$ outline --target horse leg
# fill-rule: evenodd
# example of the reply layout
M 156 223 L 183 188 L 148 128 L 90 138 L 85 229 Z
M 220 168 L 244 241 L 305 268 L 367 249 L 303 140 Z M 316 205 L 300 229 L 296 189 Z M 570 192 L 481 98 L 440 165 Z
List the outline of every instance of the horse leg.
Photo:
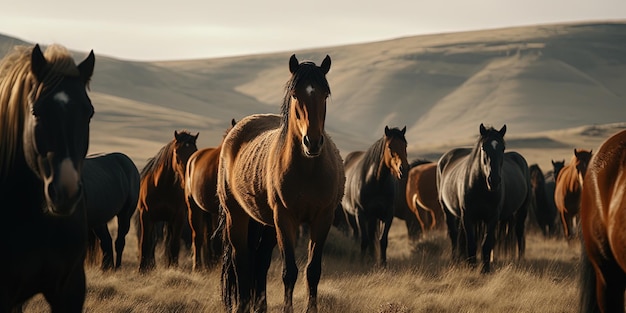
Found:
M 100 246 L 103 254 L 102 258 L 102 262 L 101 266 L 102 270 L 111 270 L 113 267 L 113 245 L 112 238 L 108 230 L 107 223 L 98 225 L 93 228 L 94 232 L 100 241 Z
M 192 244 L 192 270 L 195 271 L 200 270 L 206 262 L 206 260 L 203 260 L 204 253 L 203 252 L 205 245 L 205 239 L 206 229 L 205 220 L 201 210 L 195 202 L 195 200 L 187 198 L 188 208 L 188 221 L 191 226 Z
M 624 313 L 624 293 L 626 289 L 626 276 L 620 267 L 614 260 L 610 260 L 599 265 L 599 268 L 596 268 L 596 289 L 598 304 L 601 312 L 613 312 Z
M 452 214 L 446 209 L 444 210 L 446 217 L 446 222 L 448 230 L 448 234 L 451 242 L 452 251 L 451 255 L 454 262 L 458 262 L 460 259 L 460 255 L 458 249 L 458 241 L 459 225 L 457 217 Z
M 117 235 L 115 242 L 115 249 L 116 257 L 115 268 L 118 269 L 121 267 L 123 253 L 125 246 L 125 239 L 130 229 L 131 222 L 132 216 L 134 212 L 134 206 L 128 206 L 122 210 L 123 214 L 119 214 L 117 217 L 117 222 L 118 226 Z
M 257 228 L 255 231 L 257 236 L 261 238 L 255 238 L 256 242 L 258 242 L 258 246 L 254 247 L 254 269 L 255 282 L 254 293 L 254 312 L 267 312 L 267 299 L 266 295 L 267 281 L 267 275 L 271 262 L 272 254 L 273 250 L 277 243 L 276 232 L 274 227 L 264 226 L 251 220 L 250 224 L 256 226 L 250 226 Z M 252 228 L 249 232 L 253 232 Z
M 525 223 L 527 215 L 527 210 L 524 206 L 517 214 L 516 219 L 515 229 L 517 241 L 518 249 L 518 259 L 523 259 L 525 254 Z
M 570 239 L 569 234 L 569 225 L 567 214 L 565 211 L 561 211 L 560 214 L 561 222 L 562 222 L 565 239 L 568 240 Z
M 51 313 L 79 313 L 83 312 L 83 307 L 85 298 L 86 290 L 85 274 L 81 259 L 79 263 L 74 265 L 74 267 L 67 272 L 68 277 L 60 277 L 64 283 L 64 288 L 54 288 L 43 293 L 44 296 L 50 305 Z
M 168 224 L 168 234 L 166 254 L 168 262 L 168 266 L 178 266 L 178 261 L 180 252 L 181 240 L 183 233 L 183 229 L 185 225 L 189 226 L 187 216 L 187 211 L 184 204 L 181 204 L 181 207 L 179 207 L 173 221 Z
M 380 253 L 379 265 L 383 267 L 385 267 L 387 258 L 386 251 L 388 244 L 388 236 L 392 223 L 393 219 L 393 215 L 392 215 L 386 219 L 383 223 L 383 228 L 382 232 L 379 237 Z
M 310 240 L 308 248 L 308 260 L 306 270 L 307 284 L 309 297 L 308 299 L 307 312 L 311 313 L 315 313 L 318 311 L 317 302 L 318 286 L 321 276 L 322 258 L 323 250 L 331 224 L 329 218 L 324 218 L 320 217 L 311 223 L 310 232 Z
M 222 296 L 228 311 L 241 312 L 249 312 L 252 293 L 253 273 L 250 250 L 248 244 L 248 240 L 249 224 L 251 220 L 248 214 L 233 200 L 228 205 L 224 207 L 226 220 L 224 228 L 226 242 L 224 259 L 222 271 Z M 235 300 L 234 307 L 231 307 L 233 297 Z
M 295 246 L 297 229 L 298 225 L 291 217 L 287 209 L 283 207 L 278 207 L 274 213 L 274 219 L 277 235 L 278 243 L 283 256 L 284 263 L 282 277 L 284 285 L 284 302 L 283 313 L 293 313 L 293 293 L 298 274 L 298 270 L 295 258 Z
M 476 231 L 476 227 L 475 223 L 466 216 L 463 219 L 463 228 L 461 232 L 465 234 L 467 257 L 466 261 L 473 267 L 477 264 L 477 246 Z M 484 260 L 484 254 L 483 257 Z
M 140 213 L 141 229 L 140 246 L 141 250 L 139 272 L 146 272 L 155 268 L 155 257 L 154 257 L 156 242 L 154 236 L 154 224 L 148 215 L 145 210 L 141 210 Z
M 482 266 L 481 273 L 489 273 L 491 270 L 490 266 L 491 260 L 491 256 L 495 242 L 495 239 L 497 227 L 497 218 L 494 218 L 493 220 L 486 222 L 486 232 L 484 240 L 482 247 Z

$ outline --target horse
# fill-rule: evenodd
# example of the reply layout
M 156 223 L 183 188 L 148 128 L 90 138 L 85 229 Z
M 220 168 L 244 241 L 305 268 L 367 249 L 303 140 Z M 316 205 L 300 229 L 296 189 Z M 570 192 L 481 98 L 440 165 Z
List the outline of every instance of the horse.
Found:
M 331 59 L 326 55 L 320 66 L 308 61 L 300 63 L 293 54 L 289 60 L 290 79 L 287 83 L 280 114 L 257 114 L 246 117 L 235 125 L 223 140 L 218 171 L 217 192 L 225 220 L 224 231 L 225 235 L 224 260 L 222 270 L 222 299 L 227 310 L 239 311 L 267 311 L 266 290 L 266 281 L 273 248 L 278 243 L 283 258 L 284 312 L 293 312 L 293 293 L 298 273 L 294 249 L 299 225 L 305 223 L 309 226 L 308 262 L 306 268 L 308 295 L 307 312 L 317 312 L 317 290 L 322 270 L 322 251 L 333 220 L 335 209 L 341 200 L 344 190 L 344 169 L 339 151 L 325 130 L 326 101 L 331 91 L 326 76 L 330 69 Z
M 538 164 L 534 164 L 529 167 L 529 171 L 531 180 L 531 185 L 533 196 L 533 204 L 529 213 L 529 224 L 540 229 L 544 237 L 548 237 L 554 235 L 556 232 L 556 224 L 557 210 L 554 201 L 554 180 L 546 182 L 546 178 Z
M 587 167 L 592 155 L 592 150 L 574 149 L 574 154 L 569 164 L 565 165 L 556 178 L 555 186 L 554 201 L 560 216 L 565 238 L 569 240 L 574 236 L 573 230 L 574 220 L 579 216 L 581 191 L 583 183 L 583 178 L 585 175 Z
M 584 178 L 581 197 L 581 227 L 583 242 L 582 251 L 580 312 L 624 312 L 624 295 L 626 288 L 626 247 L 623 242 L 626 235 L 626 197 L 624 193 L 626 186 L 626 130 L 614 134 L 603 142 L 588 164 L 587 172 Z
M 192 154 L 187 163 L 185 178 L 185 199 L 187 204 L 189 221 L 192 231 L 193 270 L 197 270 L 201 268 L 208 268 L 212 263 L 216 263 L 222 251 L 221 238 L 217 238 L 211 239 L 211 236 L 218 226 L 218 219 L 220 212 L 219 207 L 219 203 L 216 192 L 217 188 L 217 176 L 219 157 L 221 150 L 221 143 L 218 147 L 200 149 Z M 226 131 L 225 136 L 228 132 L 237 122 L 232 118 L 230 128 Z
M 107 270 L 120 268 L 125 242 L 125 237 L 129 231 L 132 217 L 135 211 L 138 202 L 140 182 L 140 174 L 135 164 L 127 155 L 117 152 L 113 153 L 90 155 L 84 160 L 82 177 L 88 227 L 100 241 L 100 247 L 102 251 L 102 258 L 101 269 Z M 117 217 L 117 237 L 115 241 L 115 261 L 114 263 L 113 244 L 107 224 L 113 217 Z M 89 249 L 94 252 L 95 242 L 90 241 Z
M 41 292 L 49 304 L 52 312 L 82 312 L 86 293 L 85 273 L 83 265 L 86 251 L 87 230 L 86 215 L 83 200 L 83 187 L 80 178 L 89 143 L 90 121 L 95 109 L 86 91 L 93 73 L 95 58 L 92 50 L 82 62 L 76 65 L 70 52 L 62 45 L 50 45 L 44 54 L 38 44 L 33 47 L 17 46 L 3 58 L 0 64 L 0 202 L 3 206 L 0 221 L 0 312 L 20 311 L 24 302 Z
M 499 130 L 480 124 L 480 135 L 473 148 L 458 148 L 450 150 L 441 156 L 437 165 L 437 184 L 439 191 L 439 200 L 444 210 L 453 252 L 453 260 L 457 260 L 461 257 L 466 257 L 468 262 L 472 266 L 476 264 L 477 239 L 477 230 L 482 229 L 485 233 L 482 248 L 482 265 L 481 272 L 486 273 L 491 271 L 490 257 L 496 242 L 496 233 L 508 229 L 503 238 L 498 238 L 499 242 L 507 251 L 513 249 L 516 242 L 519 259 L 523 257 L 525 249 L 524 226 L 528 208 L 531 204 L 532 198 L 528 165 L 523 156 L 516 152 L 505 152 L 505 142 L 506 124 Z
M 355 151 L 347 154 L 344 164 L 346 178 L 344 195 L 341 204 L 348 220 L 360 239 L 362 256 L 368 253 L 374 256 L 378 265 L 386 266 L 386 250 L 388 242 L 388 234 L 393 220 L 395 207 L 399 198 L 398 193 L 404 192 L 400 188 L 400 181 L 405 179 L 408 168 L 407 155 L 407 141 L 405 137 L 406 127 L 402 129 L 385 127 L 383 136 L 371 145 L 367 151 Z M 381 231 L 378 223 L 382 223 L 382 231 Z
M 444 211 L 439 201 L 436 174 L 437 163 L 428 161 L 419 161 L 411 163 L 407 178 L 407 187 L 404 196 L 412 214 L 418 218 L 423 233 L 439 228 L 442 228 L 445 223 Z
M 155 259 L 154 254 L 156 242 L 156 228 L 160 226 L 159 222 L 167 222 L 166 251 L 167 266 L 178 266 L 178 257 L 180 250 L 180 240 L 184 224 L 188 222 L 186 205 L 184 195 L 184 186 L 185 170 L 188 159 L 197 149 L 196 142 L 198 134 L 194 135 L 184 130 L 180 132 L 174 130 L 174 138 L 159 150 L 155 156 L 149 159 L 140 174 L 140 188 L 137 209 L 139 217 L 141 236 L 139 237 L 140 257 L 139 271 L 144 273 L 155 268 Z

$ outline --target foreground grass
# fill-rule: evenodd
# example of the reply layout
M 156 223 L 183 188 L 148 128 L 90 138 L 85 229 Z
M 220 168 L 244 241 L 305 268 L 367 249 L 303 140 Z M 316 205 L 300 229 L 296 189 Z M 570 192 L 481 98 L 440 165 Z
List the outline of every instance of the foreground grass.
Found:
M 319 288 L 319 312 L 553 312 L 574 312 L 577 306 L 577 277 L 579 246 L 567 244 L 559 240 L 545 240 L 538 235 L 528 235 L 526 257 L 523 261 L 495 260 L 493 274 L 481 275 L 477 269 L 451 264 L 449 260 L 449 244 L 443 232 L 431 234 L 415 246 L 408 244 L 403 224 L 395 223 L 390 236 L 389 263 L 385 269 L 373 268 L 361 260 L 356 243 L 332 230 L 325 252 L 322 277 Z M 139 275 L 138 270 L 136 239 L 130 231 L 123 268 L 117 272 L 103 273 L 96 267 L 87 266 L 88 293 L 85 304 L 86 312 L 224 312 L 220 301 L 219 268 L 203 272 L 192 272 L 187 250 L 180 255 L 183 261 L 179 268 L 171 269 L 160 267 L 151 274 Z M 268 274 L 268 304 L 270 312 L 281 311 L 283 295 L 280 258 L 276 257 Z M 303 271 L 306 258 L 304 251 L 300 251 L 299 268 L 301 269 L 294 295 L 294 308 L 297 313 L 306 309 L 306 285 Z M 48 307 L 42 297 L 36 297 L 27 304 L 25 312 L 48 312 Z

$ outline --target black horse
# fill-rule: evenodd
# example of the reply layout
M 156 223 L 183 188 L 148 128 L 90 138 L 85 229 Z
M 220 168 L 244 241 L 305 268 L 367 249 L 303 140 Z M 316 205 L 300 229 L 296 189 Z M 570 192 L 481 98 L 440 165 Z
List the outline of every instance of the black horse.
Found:
M 534 227 L 538 227 L 541 231 L 544 237 L 549 237 L 556 234 L 556 228 L 557 210 L 554 201 L 554 180 L 552 179 L 551 184 L 546 178 L 541 169 L 537 164 L 533 164 L 529 168 L 534 201 L 530 211 L 529 218 L 530 224 Z
M 81 64 L 76 65 L 69 51 L 60 45 L 48 46 L 45 56 L 38 45 L 32 47 L 18 46 L 0 62 L 0 203 L 1 207 L 0 232 L 0 312 L 20 311 L 23 303 L 36 294 L 41 293 L 49 303 L 52 312 L 82 312 L 86 290 L 83 264 L 86 248 L 87 228 L 85 208 L 81 203 L 83 191 L 80 179 L 84 160 L 88 149 L 90 121 L 95 110 L 85 90 L 93 72 L 95 57 L 92 51 Z
M 130 228 L 131 219 L 136 208 L 139 195 L 140 179 L 139 171 L 133 161 L 123 153 L 116 153 L 93 155 L 86 158 L 84 163 L 82 180 L 85 192 L 85 203 L 87 214 L 88 226 L 99 240 L 102 251 L 102 269 L 107 270 L 120 267 L 125 243 L 125 237 Z M 113 242 L 106 223 L 117 216 L 117 237 L 115 243 L 115 265 L 113 261 Z M 90 250 L 95 249 L 95 241 L 90 241 Z
M 482 272 L 490 272 L 490 256 L 496 242 L 496 233 L 500 232 L 503 238 L 498 238 L 506 249 L 510 250 L 516 239 L 519 257 L 523 257 L 525 247 L 524 224 L 532 198 L 527 161 L 517 152 L 504 152 L 505 146 L 504 136 L 506 132 L 506 124 L 499 131 L 492 128 L 485 128 L 481 123 L 479 139 L 473 148 L 457 148 L 446 153 L 439 159 L 437 169 L 437 180 L 440 201 L 445 212 L 453 250 L 453 258 L 466 257 L 470 264 L 476 264 L 477 236 L 482 235 L 479 230 L 485 230 L 485 236 L 482 247 Z
M 358 151 L 348 154 L 344 161 L 346 177 L 345 192 L 341 205 L 345 213 L 346 219 L 353 229 L 355 236 L 359 236 L 361 243 L 361 251 L 364 255 L 367 251 L 372 255 L 376 254 L 376 260 L 381 266 L 386 264 L 387 237 L 392 223 L 397 202 L 402 199 L 397 193 L 405 194 L 399 181 L 406 179 L 408 167 L 406 148 L 407 144 L 405 136 L 406 127 L 402 129 L 385 127 L 384 135 L 365 151 Z M 382 223 L 382 233 L 378 223 Z

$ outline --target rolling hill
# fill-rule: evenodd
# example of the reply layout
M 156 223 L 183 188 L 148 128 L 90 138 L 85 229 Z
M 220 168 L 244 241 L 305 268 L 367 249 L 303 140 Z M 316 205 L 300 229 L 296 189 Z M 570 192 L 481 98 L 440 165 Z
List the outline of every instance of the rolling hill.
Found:
M 97 111 L 92 124 L 91 152 L 120 151 L 128 153 L 140 167 L 172 138 L 174 129 L 185 129 L 200 133 L 199 147 L 218 145 L 231 118 L 239 119 L 251 113 L 278 113 L 288 74 L 288 58 L 294 52 L 300 60 L 320 62 L 327 53 L 333 59 L 328 77 L 332 92 L 327 111 L 327 129 L 343 153 L 365 149 L 383 134 L 384 125 L 406 127 L 410 157 L 435 158 L 450 147 L 472 144 L 481 122 L 498 128 L 507 123 L 508 148 L 522 150 L 531 163 L 547 166 L 551 159 L 569 159 L 573 147 L 595 148 L 604 137 L 614 130 L 625 126 L 626 104 L 626 21 L 597 23 L 546 25 L 468 32 L 416 36 L 371 43 L 227 58 L 158 62 L 130 62 L 96 54 L 96 67 L 90 94 Z M 0 55 L 4 55 L 19 39 L 0 35 Z M 84 58 L 87 52 L 75 52 L 77 60 Z

